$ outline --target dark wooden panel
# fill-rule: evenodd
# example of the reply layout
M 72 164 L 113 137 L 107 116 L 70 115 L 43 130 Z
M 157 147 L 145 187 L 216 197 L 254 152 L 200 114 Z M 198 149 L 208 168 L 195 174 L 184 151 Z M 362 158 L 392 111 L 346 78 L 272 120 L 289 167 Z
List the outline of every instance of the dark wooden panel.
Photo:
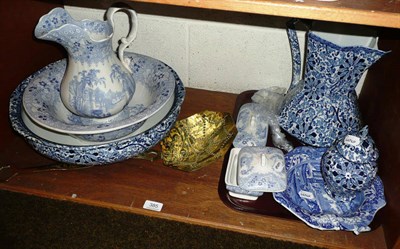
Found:
M 8 120 L 8 106 L 9 96 L 18 84 L 29 75 L 50 62 L 60 58 L 64 57 L 62 48 L 54 44 L 37 40 L 33 34 L 34 29 L 39 18 L 53 8 L 57 6 L 62 6 L 62 1 L 55 0 L 51 1 L 27 0 L 20 0 L 16 1 L 0 1 L 0 15 L 2 19 L 0 23 L 0 45 L 1 49 L 0 56 L 0 65 L 1 85 L 2 89 L 0 92 L 0 114 L 1 120 L 0 127 L 1 131 L 0 146 L 0 150 L 4 150 L 12 142 L 14 136 Z
M 371 134 L 376 142 L 380 152 L 379 165 L 379 169 L 378 173 L 381 177 L 384 183 L 387 205 L 383 210 L 381 219 L 384 227 L 388 248 L 392 248 L 399 239 L 400 235 L 400 185 L 399 181 L 400 169 L 400 76 L 400 30 L 384 30 L 381 35 L 380 39 L 379 48 L 383 50 L 392 50 L 392 52 L 385 57 L 370 70 L 367 78 L 360 95 L 360 107 L 366 122 L 369 125 Z

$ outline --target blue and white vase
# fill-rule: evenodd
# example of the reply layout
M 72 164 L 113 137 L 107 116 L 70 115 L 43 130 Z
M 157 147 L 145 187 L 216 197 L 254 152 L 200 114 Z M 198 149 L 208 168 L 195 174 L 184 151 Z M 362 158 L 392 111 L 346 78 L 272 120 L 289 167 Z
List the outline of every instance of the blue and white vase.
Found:
M 293 74 L 292 82 L 286 96 L 280 112 L 279 123 L 282 128 L 302 142 L 306 144 L 318 147 L 330 147 L 337 138 L 341 138 L 347 134 L 357 132 L 361 127 L 361 122 L 355 89 L 364 72 L 387 52 L 363 46 L 340 46 L 322 38 L 313 32 L 308 32 L 306 39 L 307 46 L 304 77 L 301 79 L 301 57 L 297 34 L 291 22 L 287 31 L 292 52 Z
M 93 118 L 102 118 L 111 116 L 120 112 L 130 101 L 135 91 L 135 83 L 127 61 L 124 60 L 123 54 L 126 47 L 135 39 L 137 31 L 137 19 L 136 12 L 128 9 L 124 9 L 131 17 L 131 29 L 127 37 L 121 39 L 121 44 L 118 49 L 118 58 L 112 47 L 112 40 L 114 29 L 113 16 L 115 12 L 123 10 L 119 8 L 109 8 L 107 11 L 107 21 L 91 20 L 76 21 L 62 8 L 55 8 L 45 15 L 41 17 L 35 29 L 34 33 L 37 38 L 45 40 L 53 41 L 62 45 L 68 51 L 68 65 L 61 84 L 61 88 L 60 92 L 62 101 L 67 108 L 76 115 Z
M 337 196 L 345 198 L 351 198 L 360 192 L 370 187 L 377 174 L 377 162 L 379 155 L 378 150 L 372 138 L 368 133 L 368 127 L 366 126 L 358 132 L 347 135 L 342 139 L 338 140 L 335 144 L 328 149 L 323 156 L 321 162 L 321 170 L 327 191 L 332 196 Z

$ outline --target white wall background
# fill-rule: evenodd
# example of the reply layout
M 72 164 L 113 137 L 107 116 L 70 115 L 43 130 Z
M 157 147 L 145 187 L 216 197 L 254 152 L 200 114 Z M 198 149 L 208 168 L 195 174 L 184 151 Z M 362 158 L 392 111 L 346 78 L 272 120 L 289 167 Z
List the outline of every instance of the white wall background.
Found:
M 291 80 L 291 57 L 289 45 L 285 29 L 271 26 L 261 26 L 238 24 L 227 22 L 206 21 L 200 20 L 152 15 L 138 13 L 138 34 L 136 39 L 127 50 L 128 51 L 147 55 L 160 60 L 174 68 L 177 72 L 186 86 L 189 87 L 237 93 L 248 90 L 256 90 L 271 86 L 279 86 L 287 88 Z M 98 19 L 103 20 L 105 10 L 83 8 L 64 6 L 74 19 Z M 116 28 L 114 36 L 114 47 L 116 47 L 118 39 L 128 33 L 129 23 L 125 13 L 117 13 L 115 17 Z M 304 43 L 304 32 L 299 32 L 300 43 Z M 359 83 L 357 91 L 361 90 L 362 82 Z

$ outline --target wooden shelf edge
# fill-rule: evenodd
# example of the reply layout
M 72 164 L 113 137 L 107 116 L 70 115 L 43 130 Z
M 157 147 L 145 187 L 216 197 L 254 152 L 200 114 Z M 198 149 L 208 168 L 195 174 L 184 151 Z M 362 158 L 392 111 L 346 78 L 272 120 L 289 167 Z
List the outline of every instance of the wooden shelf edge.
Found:
M 321 247 L 327 247 L 333 249 L 348 249 L 347 245 L 340 246 L 336 243 L 327 243 L 327 241 L 311 240 L 307 237 L 297 237 L 289 236 L 283 231 L 276 231 L 272 232 L 267 230 L 263 231 L 248 228 L 238 225 L 221 225 L 220 223 L 203 220 L 198 218 L 188 217 L 184 217 L 168 213 L 151 211 L 134 207 L 129 207 L 122 205 L 106 203 L 101 201 L 75 197 L 67 197 L 63 195 L 38 190 L 26 189 L 23 187 L 15 187 L 4 184 L 0 184 L 0 189 L 17 193 L 26 194 L 49 199 L 74 202 L 80 204 L 116 210 L 116 211 L 127 212 L 150 217 L 163 219 L 171 221 L 187 223 L 188 224 L 201 226 L 241 233 L 260 237 L 307 245 Z M 298 229 L 305 224 L 299 221 L 282 219 L 272 217 L 267 217 L 270 221 L 268 226 L 276 227 L 277 225 L 285 227 L 298 227 Z M 383 230 L 380 226 L 377 231 L 383 235 Z
M 241 0 L 221 0 L 217 1 L 213 0 L 129 0 L 133 2 L 153 3 L 189 7 L 209 9 L 240 12 L 258 14 L 310 19 L 355 24 L 383 27 L 392 28 L 400 28 L 400 12 L 389 12 L 369 10 L 359 9 L 331 7 L 320 6 L 293 2 L 288 3 L 284 2 L 260 1 L 250 0 L 245 1 Z
M 218 229 L 228 230 L 236 232 L 268 238 L 286 241 L 303 244 L 307 244 L 317 246 L 319 245 L 314 244 L 310 244 L 310 242 L 304 239 L 293 240 L 289 240 L 283 236 L 277 236 L 276 234 L 264 233 L 251 229 L 247 229 L 237 226 L 230 225 L 228 226 L 222 226 L 218 223 L 214 222 L 206 221 L 196 218 L 188 217 L 184 217 L 168 213 L 158 212 L 115 204 L 106 203 L 101 201 L 92 200 L 80 198 L 66 197 L 62 195 L 40 191 L 36 191 L 31 189 L 27 189 L 19 187 L 17 188 L 11 186 L 5 185 L 1 186 L 0 189 L 3 190 L 45 198 L 50 199 L 57 200 L 74 202 L 80 204 L 116 210 L 118 211 L 127 212 L 133 213 L 138 215 L 142 215 L 155 218 L 159 218 L 168 220 L 173 221 L 187 223 L 193 225 L 198 225 Z M 300 222 L 294 221 L 286 221 L 291 222 L 298 223 Z M 280 219 L 280 223 L 285 221 L 281 220 Z M 322 244 L 325 246 L 327 244 Z

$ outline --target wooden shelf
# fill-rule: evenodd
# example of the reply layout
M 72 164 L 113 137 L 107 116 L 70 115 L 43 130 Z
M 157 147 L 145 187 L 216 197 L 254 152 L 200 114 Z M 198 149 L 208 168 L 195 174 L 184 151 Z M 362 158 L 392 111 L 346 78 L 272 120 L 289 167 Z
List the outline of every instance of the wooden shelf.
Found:
M 361 234 L 357 236 L 350 232 L 340 231 L 320 231 L 309 227 L 298 219 L 293 220 L 236 211 L 225 205 L 221 200 L 218 193 L 218 188 L 223 162 L 223 158 L 195 172 L 187 173 L 164 166 L 161 161 L 151 162 L 138 159 L 132 159 L 119 163 L 102 167 L 94 167 L 82 170 L 44 172 L 31 174 L 21 174 L 4 183 L 0 183 L 0 189 L 14 191 L 22 193 L 98 206 L 155 217 L 255 235 L 267 238 L 271 238 L 330 248 L 386 248 L 382 226 L 370 232 Z M 233 94 L 191 89 L 187 89 L 187 94 L 179 119 L 187 117 L 193 114 L 207 109 L 232 113 L 237 96 Z M 0 156 L 6 162 L 11 162 L 15 165 L 26 166 L 45 163 L 49 161 L 33 151 L 20 136 L 14 136 L 6 151 L 1 151 Z M 145 200 L 161 202 L 164 206 L 161 212 L 149 211 L 142 208 Z M 71 197 L 76 193 L 76 198 Z
M 260 14 L 279 16 L 303 18 L 310 19 L 328 21 L 376 26 L 396 28 L 400 28 L 400 1 L 386 0 L 340 0 L 334 1 L 324 0 L 130 0 L 134 2 L 154 3 L 181 6 L 219 10 L 233 11 Z
M 105 167 L 95 167 L 83 170 L 61 172 L 57 171 L 20 175 L 5 183 L 0 183 L 0 189 L 8 190 L 45 197 L 117 209 L 117 210 L 212 227 L 260 236 L 331 248 L 387 248 L 399 248 L 400 242 L 398 222 L 392 217 L 398 217 L 399 195 L 398 181 L 395 176 L 399 174 L 398 155 L 396 150 L 399 146 L 400 136 L 396 129 L 400 122 L 398 115 L 399 99 L 397 95 L 400 86 L 398 77 L 399 59 L 399 30 L 389 30 L 390 35 L 380 41 L 385 40 L 387 44 L 380 49 L 393 50 L 391 60 L 387 60 L 374 73 L 372 68 L 369 74 L 371 79 L 363 98 L 365 116 L 380 144 L 382 163 L 380 167 L 380 174 L 384 180 L 388 204 L 382 211 L 385 230 L 381 226 L 373 231 L 356 236 L 350 232 L 323 231 L 312 229 L 299 220 L 290 220 L 235 211 L 224 204 L 218 196 L 218 187 L 222 166 L 222 159 L 196 172 L 186 173 L 163 166 L 160 162 L 152 163 L 146 161 L 133 159 Z M 315 0 L 196 0 L 131 0 L 133 7 L 135 2 L 149 3 L 270 15 L 359 24 L 400 29 L 400 0 L 341 0 L 333 2 L 323 2 Z M 56 1 L 35 1 L 23 0 L 10 2 L 5 0 L 0 12 L 9 19 L 21 14 L 18 10 L 29 5 L 31 11 L 24 13 L 18 20 L 19 29 L 15 30 L 11 23 L 0 26 L 4 34 L 13 29 L 20 38 L 11 43 L 5 39 L 0 43 L 9 49 L 4 53 L 7 63 L 3 63 L 5 88 L 1 95 L 1 115 L 5 121 L 8 116 L 8 99 L 13 89 L 28 75 L 47 63 L 59 59 L 62 55 L 58 48 L 33 41 L 31 33 L 39 17 L 54 7 Z M 8 122 L 2 122 L 2 137 L 0 145 L 0 161 L 2 165 L 11 164 L 25 167 L 49 162 L 49 160 L 39 155 L 19 136 L 13 133 Z M 180 118 L 183 118 L 205 109 L 232 112 L 236 95 L 189 89 Z M 101 0 L 97 1 L 75 0 L 64 0 L 65 4 L 86 7 L 90 6 L 106 8 L 118 0 Z M 141 207 L 146 199 L 165 203 L 162 212 L 147 211 Z M 34 58 L 28 63 L 20 63 L 20 57 L 12 53 L 16 51 L 25 58 Z M 74 193 L 78 198 L 71 198 Z M 393 40 L 392 33 L 397 34 Z

